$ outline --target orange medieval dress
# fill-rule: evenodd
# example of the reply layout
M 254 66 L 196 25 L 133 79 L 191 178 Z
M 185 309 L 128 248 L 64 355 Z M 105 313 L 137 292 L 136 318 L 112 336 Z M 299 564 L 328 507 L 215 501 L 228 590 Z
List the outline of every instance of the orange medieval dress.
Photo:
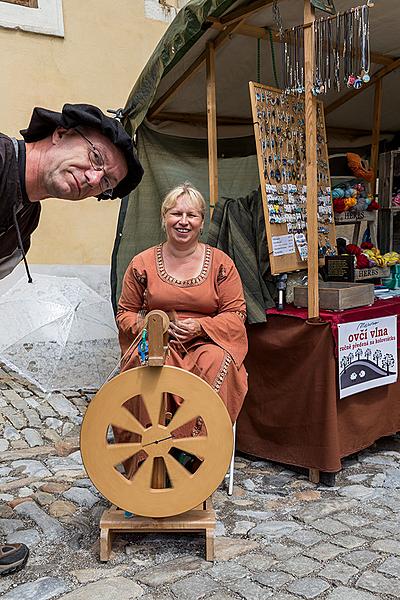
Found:
M 200 321 L 204 335 L 183 344 L 170 338 L 165 364 L 175 366 L 191 372 L 203 378 L 219 394 L 226 406 L 232 421 L 236 421 L 247 391 L 247 374 L 243 363 L 248 348 L 245 326 L 246 310 L 241 281 L 233 261 L 219 249 L 206 245 L 201 273 L 195 278 L 184 281 L 178 280 L 168 274 L 164 265 L 162 243 L 139 254 L 132 259 L 125 274 L 117 315 L 121 351 L 123 356 L 140 330 L 144 315 L 151 310 L 160 309 L 171 315 L 176 315 L 176 319 L 194 318 Z M 122 371 L 138 366 L 140 362 L 137 349 L 123 362 Z M 116 430 L 116 441 L 126 443 L 129 433 Z M 196 436 L 196 427 L 202 427 L 196 424 L 191 434 Z M 138 408 L 133 409 L 138 418 Z

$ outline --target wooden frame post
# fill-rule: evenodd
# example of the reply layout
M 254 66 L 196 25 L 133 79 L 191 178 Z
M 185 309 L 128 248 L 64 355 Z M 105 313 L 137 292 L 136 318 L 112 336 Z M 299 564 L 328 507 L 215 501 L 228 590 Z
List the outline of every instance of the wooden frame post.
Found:
M 212 216 L 213 208 L 216 204 L 218 200 L 218 176 L 217 153 L 217 122 L 216 99 L 216 80 L 215 57 L 215 48 L 213 42 L 207 42 L 206 70 L 207 94 L 207 123 L 208 145 L 209 184 L 210 202 L 210 217 Z
M 373 173 L 373 180 L 371 186 L 372 195 L 375 197 L 376 191 L 376 181 L 378 168 L 379 152 L 379 144 L 381 121 L 383 87 L 383 83 L 382 79 L 378 79 L 375 84 L 374 105 L 372 138 L 371 157 L 371 166 Z
M 316 136 L 317 122 L 317 105 L 316 98 L 313 93 L 314 67 L 314 28 L 310 26 L 304 28 L 305 101 L 306 160 L 307 206 L 307 230 L 308 252 L 308 318 L 319 318 L 318 268 L 318 217 L 317 213 L 318 207 L 317 196 L 318 192 L 317 179 L 317 141 Z M 315 18 L 315 9 L 311 4 L 310 0 L 304 0 L 304 24 L 314 23 Z

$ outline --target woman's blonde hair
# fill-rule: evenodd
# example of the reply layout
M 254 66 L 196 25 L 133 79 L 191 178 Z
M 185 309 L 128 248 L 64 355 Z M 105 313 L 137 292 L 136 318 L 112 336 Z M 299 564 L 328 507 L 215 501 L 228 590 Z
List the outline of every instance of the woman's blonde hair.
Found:
M 167 212 L 176 205 L 178 198 L 182 196 L 187 197 L 189 205 L 201 212 L 203 218 L 204 220 L 206 205 L 203 195 L 189 182 L 185 182 L 177 186 L 167 193 L 162 203 L 161 210 L 161 217 L 162 225 L 164 225 L 164 219 Z

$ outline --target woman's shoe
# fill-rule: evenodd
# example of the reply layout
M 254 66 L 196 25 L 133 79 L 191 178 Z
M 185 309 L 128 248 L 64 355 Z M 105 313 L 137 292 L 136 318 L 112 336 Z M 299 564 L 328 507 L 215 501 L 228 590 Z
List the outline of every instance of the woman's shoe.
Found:
M 25 544 L 4 544 L 0 546 L 0 575 L 3 576 L 13 573 L 23 568 L 28 560 L 29 550 Z

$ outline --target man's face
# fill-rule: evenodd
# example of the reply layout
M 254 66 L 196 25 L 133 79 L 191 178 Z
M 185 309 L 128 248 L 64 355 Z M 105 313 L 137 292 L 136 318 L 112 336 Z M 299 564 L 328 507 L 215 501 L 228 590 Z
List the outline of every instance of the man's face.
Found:
M 118 184 L 127 174 L 127 164 L 122 152 L 105 136 L 95 129 L 80 129 L 88 139 L 87 140 L 74 129 L 57 128 L 52 135 L 52 143 L 45 156 L 45 163 L 41 166 L 43 175 L 43 182 L 47 192 L 52 197 L 73 200 L 80 200 L 92 196 L 100 195 L 104 188 L 104 181 L 107 181 L 107 187 L 115 188 Z M 105 167 L 101 169 L 94 164 L 90 154 L 93 150 L 93 145 L 100 155 Z

